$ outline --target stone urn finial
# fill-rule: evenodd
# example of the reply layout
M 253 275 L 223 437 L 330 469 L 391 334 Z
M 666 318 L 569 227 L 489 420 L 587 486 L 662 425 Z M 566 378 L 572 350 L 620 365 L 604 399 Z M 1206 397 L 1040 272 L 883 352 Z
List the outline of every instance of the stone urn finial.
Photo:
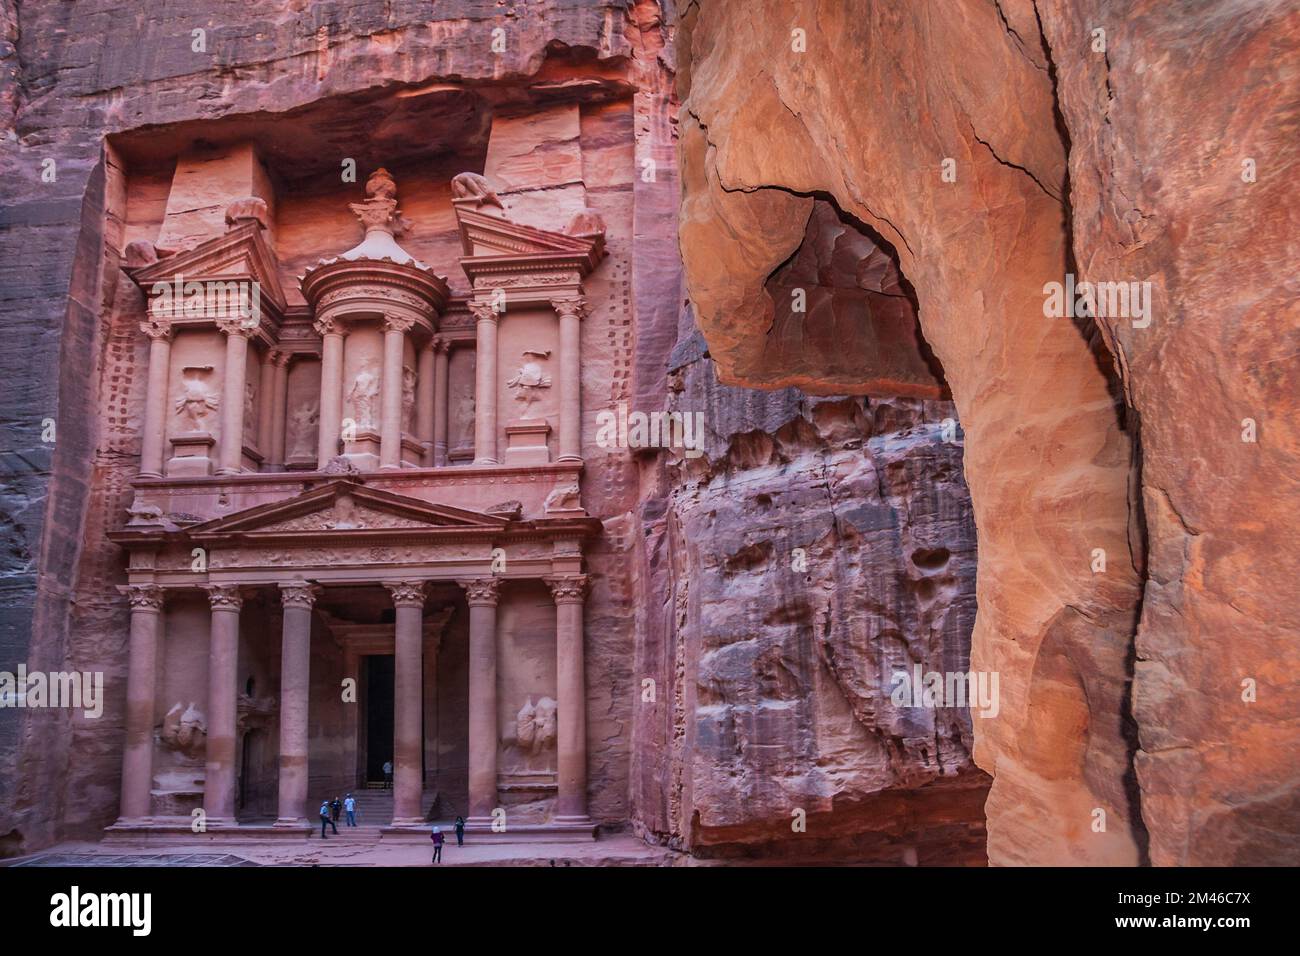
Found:
M 361 203 L 350 204 L 350 208 L 358 217 L 369 234 L 379 232 L 394 236 L 403 234 L 411 224 L 401 216 L 396 199 L 397 191 L 396 183 L 387 170 L 381 167 L 373 172 L 367 180 L 365 188 L 367 199 Z

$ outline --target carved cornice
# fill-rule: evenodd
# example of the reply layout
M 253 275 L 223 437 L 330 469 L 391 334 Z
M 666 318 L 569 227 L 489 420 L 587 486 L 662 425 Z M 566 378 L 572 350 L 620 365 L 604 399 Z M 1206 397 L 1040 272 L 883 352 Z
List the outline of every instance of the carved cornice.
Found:
M 396 607 L 423 607 L 426 594 L 426 581 L 408 581 L 406 582 L 384 582 L 383 586 L 389 590 L 392 596 L 393 602 Z
M 316 586 L 304 581 L 296 581 L 297 582 L 281 583 L 279 587 L 281 592 L 281 602 L 283 607 L 288 608 L 293 607 L 310 609 L 314 606 L 318 591 Z
M 230 610 L 238 612 L 243 607 L 243 598 L 239 585 L 203 585 L 204 589 L 208 594 L 210 604 L 213 610 Z
M 128 585 L 121 588 L 121 592 L 127 596 L 131 611 L 144 611 L 161 612 L 164 604 L 164 593 L 162 588 L 156 585 L 146 584 L 148 585 Z
M 151 314 L 140 323 L 140 330 L 151 339 L 170 339 L 173 329 L 170 321 Z
M 499 578 L 478 578 L 476 579 L 461 580 L 457 582 L 466 592 L 467 601 L 468 605 L 494 606 L 498 603 L 499 595 Z
M 551 589 L 555 603 L 559 604 L 568 603 L 583 603 L 589 582 L 588 576 L 584 574 L 579 575 L 567 575 L 548 577 L 544 579 Z

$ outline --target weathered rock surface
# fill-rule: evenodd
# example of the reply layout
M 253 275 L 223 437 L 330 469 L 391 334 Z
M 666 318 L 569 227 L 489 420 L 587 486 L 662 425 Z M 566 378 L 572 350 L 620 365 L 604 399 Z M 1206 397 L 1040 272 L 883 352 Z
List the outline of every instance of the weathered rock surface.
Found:
M 919 304 L 921 328 L 944 372 L 966 433 L 965 464 L 979 535 L 979 612 L 971 651 L 975 666 L 1001 672 L 1003 714 L 975 725 L 976 761 L 995 777 L 987 809 L 991 863 L 1295 863 L 1299 856 L 1296 584 L 1289 572 L 1296 507 L 1295 363 L 1287 348 L 1296 328 L 1295 128 L 1298 13 L 1292 3 L 1208 3 L 1194 9 L 1151 2 L 769 2 L 720 1 L 687 6 L 678 40 L 684 114 L 682 240 L 688 288 L 724 382 L 889 393 L 899 362 L 887 352 L 864 355 L 848 369 L 812 349 L 771 362 L 774 306 L 765 286 L 804 239 L 816 197 L 826 197 L 891 243 Z M 1110 313 L 1095 320 L 1045 317 L 1044 286 L 1069 274 L 1092 281 L 1151 282 L 1151 317 Z M 793 31 L 804 31 L 808 52 L 795 52 Z M 1246 680 L 1257 688 L 1257 702 L 1242 700 Z M 1258 181 L 1242 181 L 1247 158 Z
M 652 838 L 709 855 L 936 863 L 983 863 L 983 802 L 989 779 L 972 765 L 969 711 L 896 706 L 890 698 L 899 671 L 966 671 L 975 597 L 974 527 L 960 467 L 961 449 L 951 403 L 914 400 L 814 399 L 793 388 L 768 393 L 720 385 L 695 333 L 679 343 L 671 376 L 672 408 L 698 417 L 704 429 L 696 458 L 675 450 L 662 476 L 664 496 L 649 500 L 643 511 L 652 624 L 640 643 L 639 668 L 670 677 L 638 711 L 641 728 L 656 745 L 638 747 L 633 774 L 646 800 L 638 826 Z M 802 813 L 807 830 L 793 826 Z

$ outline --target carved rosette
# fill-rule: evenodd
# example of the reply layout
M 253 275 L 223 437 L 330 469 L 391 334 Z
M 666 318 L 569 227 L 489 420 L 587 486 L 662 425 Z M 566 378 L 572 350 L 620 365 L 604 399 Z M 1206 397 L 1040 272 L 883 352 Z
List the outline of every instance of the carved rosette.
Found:
M 390 591 L 395 607 L 423 607 L 425 599 L 426 583 L 422 581 L 410 581 L 408 582 L 385 582 L 384 586 Z
M 213 610 L 240 611 L 243 604 L 243 597 L 239 585 L 205 585 L 204 588 L 208 594 L 210 604 Z
M 170 320 L 151 315 L 140 323 L 140 330 L 151 339 L 169 339 L 173 331 Z
M 470 606 L 479 605 L 495 606 L 499 598 L 499 578 L 479 578 L 458 581 L 458 584 L 466 591 L 467 602 Z
M 162 611 L 164 600 L 163 589 L 156 585 L 149 584 L 147 585 L 130 585 L 122 588 L 122 592 L 127 596 L 130 608 L 133 612 L 142 611 L 158 613 Z
M 468 307 L 474 316 L 476 321 L 487 321 L 496 322 L 499 318 L 499 314 L 490 303 L 469 302 Z
M 590 578 L 585 574 L 548 577 L 544 579 L 551 589 L 555 603 L 559 604 L 568 603 L 583 603 Z
M 305 608 L 309 610 L 314 606 L 317 594 L 317 587 L 305 581 L 297 581 L 288 583 L 281 583 L 279 587 L 281 592 L 281 603 L 284 608 Z
M 580 320 L 587 314 L 587 305 L 585 297 L 581 296 L 558 297 L 551 300 L 551 305 L 558 315 L 562 317 L 574 317 Z

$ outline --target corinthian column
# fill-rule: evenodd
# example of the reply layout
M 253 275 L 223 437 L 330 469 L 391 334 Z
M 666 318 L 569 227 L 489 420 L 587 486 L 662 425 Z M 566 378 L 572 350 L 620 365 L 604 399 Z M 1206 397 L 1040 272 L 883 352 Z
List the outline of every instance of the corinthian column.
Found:
M 418 357 L 416 404 L 416 422 L 417 436 L 421 446 L 421 464 L 425 466 L 433 465 L 433 407 L 435 354 L 435 345 L 431 340 L 420 349 Z
M 498 579 L 482 578 L 459 582 L 466 592 L 470 615 L 468 763 L 469 789 L 469 824 L 489 827 L 492 813 L 497 804 L 497 771 L 496 764 L 498 735 L 496 682 L 497 672 L 496 617 L 498 594 Z
M 385 582 L 384 586 L 390 590 L 395 607 L 394 708 L 394 787 L 393 826 L 419 826 L 423 824 L 422 800 L 423 790 L 422 735 L 423 709 L 422 615 L 425 598 L 425 582 Z
M 235 820 L 237 677 L 239 623 L 242 599 L 238 585 L 209 585 L 204 588 L 208 592 L 211 608 L 209 663 L 209 688 L 204 805 L 207 825 L 233 824 Z
M 557 630 L 557 766 L 558 790 L 555 823 L 588 823 L 586 783 L 587 779 L 586 757 L 585 682 L 583 605 L 587 582 L 587 575 L 567 575 L 547 578 L 556 606 Z
M 134 585 L 121 588 L 128 598 L 130 607 L 130 625 L 125 744 L 123 750 L 122 775 L 118 824 L 138 823 L 151 814 L 153 734 L 159 624 L 163 605 L 163 590 L 155 585 Z
M 581 320 L 585 312 L 585 299 L 579 296 L 552 300 L 552 305 L 559 317 L 559 361 L 560 369 L 558 461 L 581 461 L 581 375 L 580 332 Z
M 445 466 L 447 462 L 448 439 L 449 393 L 448 379 L 449 369 L 449 341 L 441 335 L 434 338 L 434 370 L 433 465 L 438 467 Z
M 498 463 L 497 452 L 497 327 L 498 315 L 488 303 L 471 303 L 470 308 L 476 318 L 476 371 L 475 464 L 490 465 Z
M 161 477 L 163 473 L 164 442 L 169 380 L 171 327 L 168 321 L 151 317 L 140 324 L 141 329 L 150 339 L 149 362 L 143 427 L 140 476 L 145 477 Z
M 275 826 L 295 828 L 308 826 L 306 807 L 308 792 L 308 751 L 310 664 L 310 647 L 312 612 L 316 594 L 314 586 L 303 581 L 279 584 L 283 609 L 281 681 L 278 814 Z
M 380 467 L 386 469 L 401 468 L 403 365 L 405 335 L 414 323 L 410 318 L 388 314 L 385 318 L 382 379 L 382 410 Z
M 249 340 L 254 330 L 247 319 L 234 317 L 217 319 L 217 326 L 226 335 L 225 363 L 223 393 L 221 401 L 222 427 L 218 474 L 238 474 L 242 469 L 242 453 L 244 442 L 244 422 L 247 355 Z
M 342 406 L 343 342 L 346 332 L 340 320 L 325 319 L 314 322 L 314 328 L 322 337 L 322 350 L 320 394 L 318 413 L 318 469 L 323 470 L 337 453 L 341 430 Z

